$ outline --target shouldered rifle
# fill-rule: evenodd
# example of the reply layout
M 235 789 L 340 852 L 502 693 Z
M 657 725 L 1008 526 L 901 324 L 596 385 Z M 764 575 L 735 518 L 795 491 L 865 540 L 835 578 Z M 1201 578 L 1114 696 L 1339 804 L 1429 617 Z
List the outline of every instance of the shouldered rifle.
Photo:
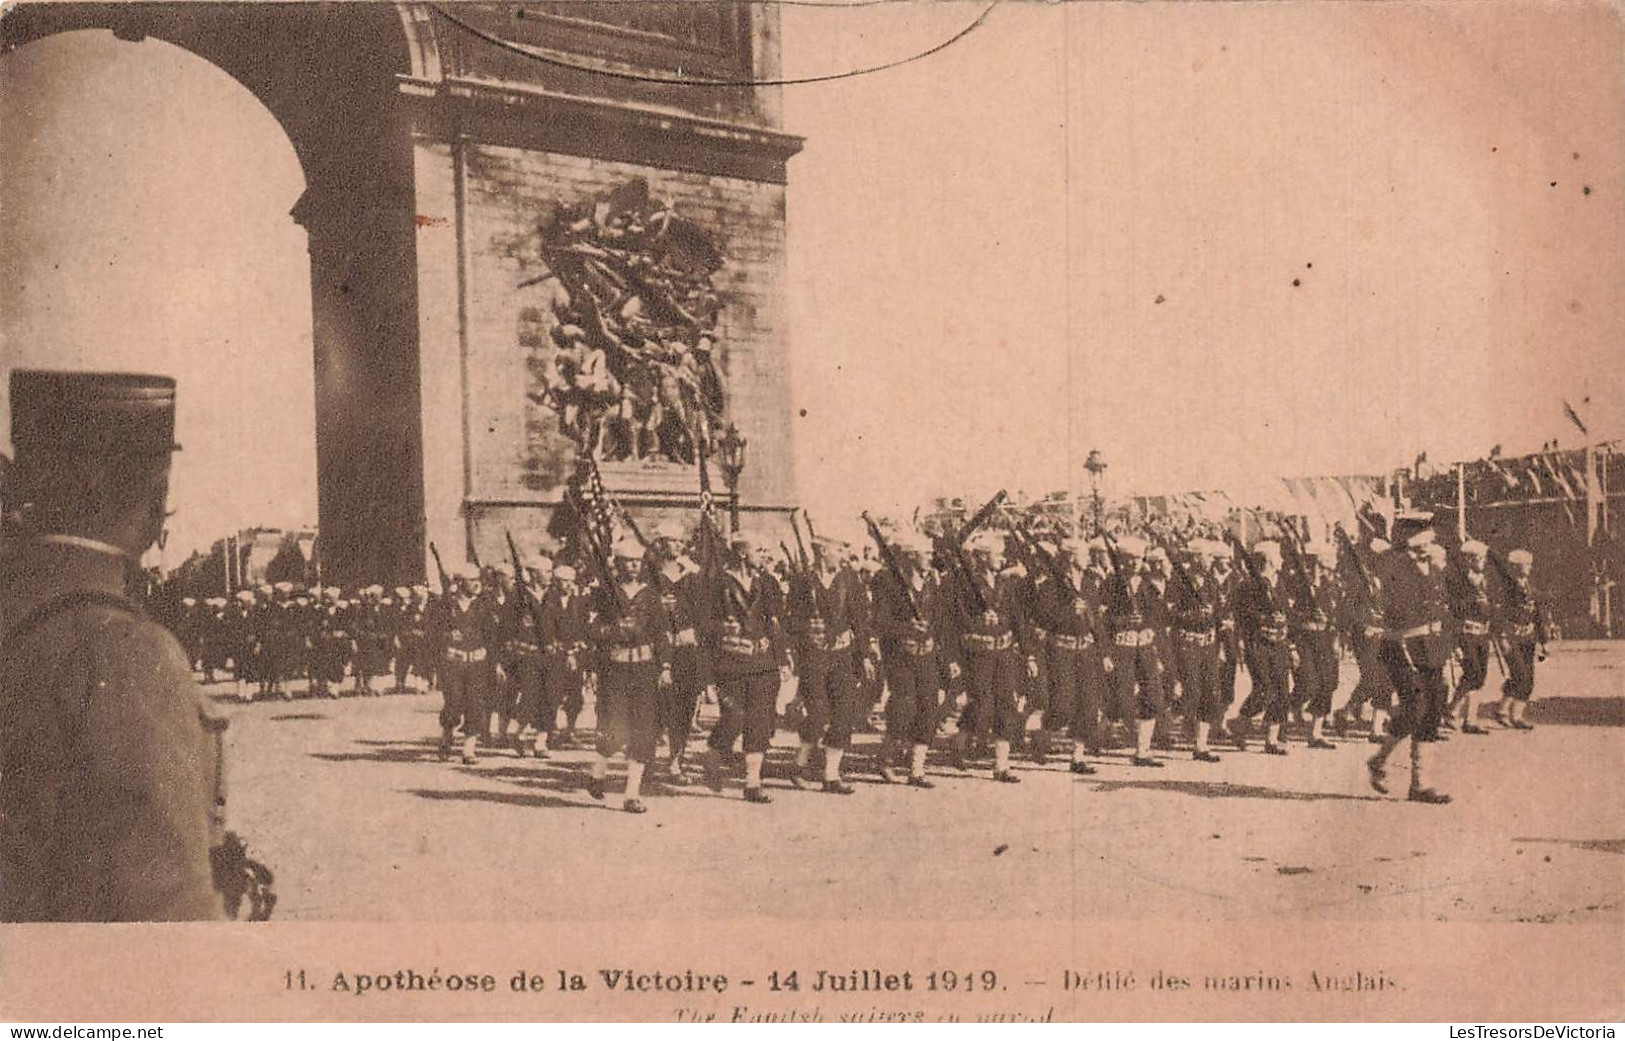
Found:
M 1200 595 L 1194 581 L 1184 563 L 1165 538 L 1159 535 L 1153 534 L 1153 540 L 1168 556 L 1176 575 L 1191 597 L 1195 600 L 1200 600 Z
M 435 544 L 432 540 L 428 546 L 436 566 L 442 597 L 450 594 L 450 578 L 444 567 L 442 559 Z
M 1314 590 L 1305 565 L 1296 531 L 1281 520 L 1276 520 L 1276 527 L 1281 534 L 1284 547 L 1284 555 L 1302 595 L 1309 600 L 1314 601 Z
M 899 563 L 891 546 L 887 543 L 880 530 L 868 513 L 864 512 L 861 516 L 876 546 L 884 565 L 899 585 L 914 620 L 919 621 L 923 620 L 906 574 Z
M 525 570 L 522 564 L 519 551 L 512 537 L 511 532 L 505 529 L 505 536 L 515 573 L 515 601 L 517 606 L 522 609 L 527 608 L 531 605 L 531 595 Z
M 1043 546 L 1040 537 L 1022 526 L 1016 526 L 1011 529 L 1023 545 L 1027 547 L 1030 557 L 1044 569 L 1070 599 L 1074 601 L 1078 599 L 1080 594 L 1073 585 L 1069 574 L 1056 556 Z
M 1127 576 L 1124 575 L 1119 557 L 1120 553 L 1117 542 L 1110 532 L 1102 528 L 1099 534 L 1107 549 L 1107 556 L 1111 566 L 1115 580 L 1126 589 L 1127 585 Z
M 806 544 L 803 539 L 799 524 L 794 510 L 792 510 L 790 519 L 799 556 L 799 563 L 802 571 L 812 571 L 812 562 L 809 557 Z M 788 547 L 786 553 L 788 557 Z
M 801 512 L 806 524 L 808 541 L 811 546 L 811 552 L 814 562 L 822 565 L 823 559 L 823 553 L 819 547 L 818 540 L 810 514 L 803 508 Z M 794 516 L 792 512 L 792 522 L 794 522 Z
M 1340 547 L 1354 563 L 1356 569 L 1366 588 L 1368 595 L 1375 596 L 1377 592 L 1376 581 L 1357 546 L 1342 525 L 1338 524 L 1334 528 L 1334 535 Z
M 1261 576 L 1246 546 L 1242 544 L 1234 532 L 1226 529 L 1224 536 L 1226 543 L 1231 546 L 1236 556 L 1240 567 L 1251 582 L 1261 582 Z
M 976 512 L 954 537 L 954 541 L 958 548 L 962 548 L 966 541 L 990 519 L 996 510 L 1000 507 L 1007 497 L 1007 492 L 1001 489 Z

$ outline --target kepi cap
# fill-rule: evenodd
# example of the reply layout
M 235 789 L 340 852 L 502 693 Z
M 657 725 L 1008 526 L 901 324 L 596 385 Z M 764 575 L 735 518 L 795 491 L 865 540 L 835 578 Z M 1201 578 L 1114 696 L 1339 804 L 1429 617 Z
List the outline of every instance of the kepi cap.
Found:
M 143 455 L 169 453 L 180 448 L 174 441 L 176 382 L 172 378 L 154 375 L 17 369 L 10 374 L 11 440 L 18 453 L 34 450 L 55 450 L 97 455 Z

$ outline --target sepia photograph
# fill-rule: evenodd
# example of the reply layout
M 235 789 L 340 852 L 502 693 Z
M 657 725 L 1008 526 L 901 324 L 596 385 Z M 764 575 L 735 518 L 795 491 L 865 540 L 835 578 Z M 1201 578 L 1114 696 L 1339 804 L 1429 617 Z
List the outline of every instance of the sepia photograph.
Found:
M 1625 128 L 1625 18 L 1611 1 L 563 0 L 556 2 L 16 2 L 0 9 L 0 1019 L 18 1021 L 1287 1022 L 1609 1022 L 1625 1010 Z

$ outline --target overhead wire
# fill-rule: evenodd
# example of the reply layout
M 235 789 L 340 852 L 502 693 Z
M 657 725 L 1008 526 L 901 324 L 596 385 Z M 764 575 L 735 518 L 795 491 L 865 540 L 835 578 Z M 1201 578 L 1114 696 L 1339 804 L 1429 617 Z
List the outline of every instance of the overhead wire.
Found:
M 893 69 L 934 56 L 954 45 L 982 27 L 987 18 L 1003 0 L 992 0 L 975 19 L 949 37 L 929 48 L 903 58 L 861 68 L 814 76 L 768 79 L 729 79 L 682 76 L 666 76 L 632 72 L 564 60 L 504 38 L 472 24 L 438 4 L 429 5 L 433 12 L 459 29 L 497 48 L 555 68 L 627 81 L 676 86 L 731 88 L 789 86 L 828 82 L 868 75 Z M 813 0 L 770 0 L 774 3 L 835 8 L 865 6 L 896 0 L 842 0 L 838 3 L 824 3 Z

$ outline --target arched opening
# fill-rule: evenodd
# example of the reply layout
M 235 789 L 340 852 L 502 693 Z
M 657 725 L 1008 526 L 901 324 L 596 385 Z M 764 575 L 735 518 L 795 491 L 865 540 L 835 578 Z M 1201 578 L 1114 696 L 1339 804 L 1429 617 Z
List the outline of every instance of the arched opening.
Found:
M 4 207 L 22 215 L 5 233 L 8 257 L 35 249 L 33 226 L 55 227 L 63 239 L 149 258 L 140 270 L 150 295 L 130 295 L 127 284 L 81 271 L 65 305 L 76 295 L 123 293 L 94 301 L 104 317 L 105 338 L 66 323 L 52 345 L 11 320 L 16 301 L 6 298 L 5 364 L 69 364 L 61 342 L 84 343 L 82 365 L 159 368 L 152 354 L 111 352 L 111 343 L 175 344 L 186 364 L 164 367 L 183 377 L 182 423 L 200 400 L 252 427 L 252 441 L 270 447 L 239 461 L 197 462 L 204 443 L 195 435 L 177 480 L 177 507 L 211 537 L 225 533 L 197 506 L 194 475 L 240 482 L 245 495 L 273 499 L 280 524 L 310 521 L 308 446 L 278 439 L 288 429 L 315 440 L 316 511 L 327 578 L 340 584 L 393 583 L 423 575 L 424 519 L 413 125 L 400 97 L 401 77 L 411 77 L 425 53 L 420 25 L 397 5 L 102 4 L 46 2 L 19 7 L 0 20 L 0 69 L 14 82 L 44 58 L 92 39 L 110 55 L 161 55 L 171 71 L 149 68 L 101 108 L 86 112 L 75 96 L 107 71 L 107 62 L 6 85 L 3 123 L 17 142 L 0 152 L 8 185 L 28 165 L 14 153 L 32 147 L 47 180 L 69 154 L 86 177 L 102 164 L 117 201 L 146 221 L 157 197 L 183 196 L 172 183 L 202 177 L 186 207 L 136 237 L 96 226 L 97 209 L 74 202 Z M 86 144 L 127 129 L 149 159 L 128 169 Z M 211 353 L 246 362 L 258 371 L 234 385 L 204 371 L 194 394 L 192 367 Z M 151 245 L 189 230 L 197 247 L 216 248 L 215 259 L 185 267 Z M 219 199 L 229 180 L 259 200 L 249 208 L 268 224 L 234 225 Z M 284 360 L 302 359 L 297 391 L 264 377 Z M 140 140 L 143 115 L 170 135 L 168 150 Z M 222 294 L 255 304 L 200 320 Z M 186 324 L 215 327 L 207 344 L 177 335 Z M 63 129 L 42 145 L 29 126 L 54 121 Z M 298 273 L 279 258 L 297 242 L 305 253 Z M 170 77 L 178 67 L 204 85 L 182 89 Z M 177 530 L 175 548 L 190 547 L 199 536 Z M 219 259 L 221 241 L 237 243 L 229 264 Z M 306 475 L 297 489 L 279 481 L 287 472 Z M 159 100 L 136 101 L 156 89 Z
M 310 270 L 306 232 L 289 213 L 306 188 L 301 164 L 282 126 L 254 95 L 215 65 L 177 46 L 151 38 L 131 43 L 99 29 L 52 34 L 11 52 L 0 63 L 0 98 L 6 99 L 0 134 L 0 239 L 8 259 L 8 278 L 0 283 L 0 332 L 8 366 L 150 371 L 173 375 L 180 383 L 177 436 L 183 447 L 172 476 L 170 537 L 161 556 L 170 568 L 244 526 L 298 529 L 315 525 L 318 509 Z

